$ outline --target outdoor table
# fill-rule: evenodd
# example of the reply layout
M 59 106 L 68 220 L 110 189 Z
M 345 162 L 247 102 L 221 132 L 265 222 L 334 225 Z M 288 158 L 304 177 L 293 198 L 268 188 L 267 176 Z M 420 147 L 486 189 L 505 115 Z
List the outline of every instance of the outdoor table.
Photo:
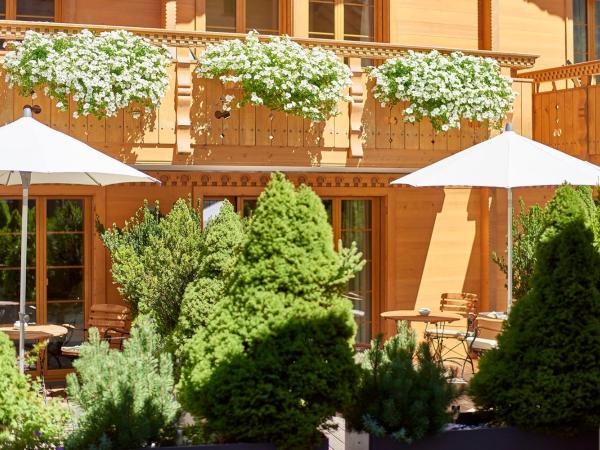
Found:
M 434 357 L 438 359 L 441 364 L 443 364 L 442 352 L 443 344 L 443 331 L 446 323 L 449 323 L 457 321 L 463 318 L 460 314 L 437 311 L 432 311 L 426 315 L 422 314 L 417 310 L 397 310 L 395 311 L 388 311 L 381 314 L 384 319 L 399 321 L 402 320 L 407 321 L 410 327 L 411 322 L 421 322 L 427 325 L 431 323 L 435 325 L 437 330 L 442 330 L 440 334 L 442 337 L 433 350 Z
M 25 329 L 25 340 L 36 340 L 40 341 L 62 336 L 66 335 L 68 331 L 66 327 L 62 326 L 49 324 L 44 325 L 30 324 Z M 15 328 L 13 324 L 2 324 L 0 327 L 0 332 L 4 332 L 12 341 L 19 341 L 19 329 Z M 40 354 L 39 360 L 40 364 L 40 372 L 43 378 L 46 371 L 45 357 L 46 350 L 44 349 Z

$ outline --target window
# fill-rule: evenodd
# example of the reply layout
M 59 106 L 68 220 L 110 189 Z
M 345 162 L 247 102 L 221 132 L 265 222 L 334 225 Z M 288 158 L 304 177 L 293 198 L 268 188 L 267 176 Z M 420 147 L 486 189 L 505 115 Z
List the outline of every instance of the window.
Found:
M 377 278 L 374 274 L 378 273 L 379 250 L 376 244 L 378 241 L 374 234 L 378 232 L 378 218 L 379 204 L 377 200 L 372 198 L 326 198 L 322 200 L 327 213 L 329 222 L 332 226 L 335 246 L 340 239 L 345 247 L 351 246 L 354 241 L 366 262 L 363 269 L 348 283 L 346 295 L 352 302 L 358 327 L 356 339 L 358 344 L 369 344 L 374 333 L 373 322 L 378 320 L 378 310 L 374 307 L 378 298 L 378 283 Z M 250 217 L 255 209 L 257 202 L 257 197 L 231 196 L 217 196 L 202 198 L 204 226 L 217 214 L 226 198 L 243 217 Z
M 55 11 L 55 0 L 17 0 L 16 5 L 16 20 L 35 21 L 54 21 Z
M 378 0 L 309 0 L 309 37 L 316 38 L 362 41 L 372 41 L 381 40 L 375 31 L 375 13 Z
M 600 0 L 573 0 L 573 26 L 574 60 L 575 63 L 596 59 L 600 59 Z
M 279 0 L 206 0 L 206 28 L 208 31 L 223 32 L 240 32 L 245 33 L 252 30 L 256 30 L 262 34 L 279 34 L 280 30 L 279 9 Z
M 31 21 L 43 21 L 50 22 L 58 20 L 57 15 L 58 8 L 56 8 L 56 3 L 60 0 L 0 0 L 0 19 Z
M 88 240 L 86 236 L 86 199 L 61 199 L 38 197 L 30 200 L 29 205 L 26 310 L 31 322 L 61 324 L 70 324 L 81 330 L 84 325 L 86 287 L 85 283 L 88 267 L 85 257 L 85 250 Z M 0 323 L 11 323 L 18 319 L 20 251 L 21 199 L 0 199 L 0 303 Z M 67 369 L 71 367 L 71 360 L 62 356 L 60 350 L 61 340 L 49 342 L 46 361 L 49 369 Z M 69 336 L 69 345 L 75 345 L 83 341 L 83 333 L 78 331 Z

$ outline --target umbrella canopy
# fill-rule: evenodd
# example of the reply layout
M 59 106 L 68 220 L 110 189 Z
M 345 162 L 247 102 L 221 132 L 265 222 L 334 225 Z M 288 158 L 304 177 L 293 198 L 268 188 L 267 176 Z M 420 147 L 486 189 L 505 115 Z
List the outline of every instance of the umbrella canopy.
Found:
M 159 181 L 90 147 L 86 144 L 40 123 L 31 117 L 31 107 L 25 107 L 23 117 L 5 126 L 0 128 L 0 185 L 23 185 L 23 205 L 22 210 L 20 287 L 19 310 L 19 370 L 24 373 L 25 309 L 27 236 L 28 202 L 28 193 L 30 184 L 77 184 L 101 186 L 129 182 L 157 182 Z
M 522 136 L 512 131 L 505 131 L 499 135 L 439 161 L 392 182 L 392 184 L 405 184 L 416 186 L 494 187 L 509 188 L 540 186 L 556 186 L 566 182 L 573 185 L 597 185 L 600 181 L 600 168 L 594 165 Z
M 539 186 L 554 186 L 566 183 L 574 185 L 587 185 L 591 186 L 600 184 L 600 167 L 566 154 L 560 151 L 524 137 L 512 131 L 511 126 L 507 124 L 507 130 L 502 134 L 464 150 L 392 182 L 392 184 L 405 184 L 421 187 L 493 187 L 506 188 L 508 192 L 508 242 L 507 307 L 510 311 L 512 300 L 512 188 Z
M 157 182 L 157 180 L 92 148 L 86 144 L 51 128 L 30 117 L 23 117 L 0 128 L 0 185 L 21 185 L 20 172 L 31 172 L 31 184 L 46 184 L 51 183 L 93 185 L 101 186 L 127 182 Z

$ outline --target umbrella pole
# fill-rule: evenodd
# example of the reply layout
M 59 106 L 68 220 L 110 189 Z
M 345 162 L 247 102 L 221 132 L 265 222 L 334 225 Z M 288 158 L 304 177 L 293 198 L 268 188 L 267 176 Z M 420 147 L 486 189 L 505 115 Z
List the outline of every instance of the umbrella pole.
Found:
M 23 187 L 22 204 L 22 216 L 21 239 L 21 255 L 20 278 L 19 319 L 19 371 L 24 374 L 25 368 L 25 320 L 26 314 L 25 310 L 26 284 L 27 246 L 28 216 L 28 203 L 29 189 L 31 178 L 31 172 L 20 172 Z
M 507 247 L 508 245 L 507 254 L 508 255 L 507 262 L 507 313 L 510 313 L 512 305 L 513 279 L 513 236 L 512 217 L 513 211 L 512 202 L 512 189 L 508 187 L 507 212 L 507 224 L 508 228 L 507 237 Z

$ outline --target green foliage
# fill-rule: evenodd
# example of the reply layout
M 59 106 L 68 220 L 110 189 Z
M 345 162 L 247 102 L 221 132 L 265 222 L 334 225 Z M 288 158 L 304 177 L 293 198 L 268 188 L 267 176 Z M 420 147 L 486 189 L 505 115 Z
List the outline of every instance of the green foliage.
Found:
M 449 420 L 448 407 L 457 394 L 444 376 L 444 369 L 433 360 L 427 343 L 422 343 L 417 347 L 414 331 L 409 328 L 406 322 L 401 322 L 398 327 L 398 333 L 384 344 L 382 334 L 373 340 L 371 348 L 366 351 L 359 385 L 352 403 L 344 413 L 348 426 L 353 429 L 368 432 L 378 437 L 391 436 L 399 441 L 412 442 L 437 433 Z
M 90 330 L 90 340 L 82 346 L 80 358 L 75 361 L 77 376 L 70 374 L 67 379 L 69 397 L 82 411 L 75 431 L 69 436 L 66 447 L 73 450 L 94 449 L 100 450 L 141 448 L 159 440 L 162 432 L 169 428 L 176 418 L 180 408 L 173 395 L 174 383 L 170 356 L 162 351 L 160 338 L 152 321 L 141 317 L 133 327 L 131 337 L 124 344 L 123 352 L 110 348 L 107 342 L 101 341 L 97 329 Z
M 531 429 L 568 434 L 580 431 L 597 429 L 600 418 L 600 284 L 600 254 L 595 244 L 596 212 L 589 189 L 574 189 L 568 186 L 557 189 L 555 197 L 547 206 L 548 224 L 538 248 L 537 262 L 531 282 L 531 291 L 518 302 L 512 310 L 505 330 L 499 337 L 499 349 L 488 352 L 482 357 L 478 373 L 471 382 L 471 392 L 477 404 L 484 408 L 493 408 L 498 418 L 508 424 Z
M 283 449 L 307 449 L 319 439 L 318 428 L 347 402 L 356 380 L 356 371 L 351 344 L 355 331 L 350 302 L 341 295 L 349 276 L 362 268 L 362 263 L 357 263 L 356 250 L 339 253 L 334 251 L 332 231 L 322 202 L 308 187 L 295 188 L 282 174 L 274 174 L 271 181 L 261 196 L 249 225 L 234 268 L 226 284 L 226 296 L 216 305 L 206 325 L 186 345 L 182 376 L 178 387 L 180 398 L 186 409 L 199 418 L 207 419 L 207 431 L 217 433 L 224 441 L 273 442 Z
M 536 262 L 537 248 L 542 234 L 546 227 L 547 219 L 547 214 L 545 209 L 537 205 L 533 205 L 527 209 L 523 200 L 520 198 L 520 212 L 513 219 L 512 227 L 513 237 L 513 298 L 519 300 L 530 290 L 530 282 Z M 492 257 L 493 261 L 497 264 L 506 277 L 508 273 L 508 268 L 505 258 L 493 252 Z
M 208 318 L 214 306 L 224 295 L 225 283 L 224 281 L 231 271 L 235 262 L 235 252 L 241 244 L 244 234 L 242 220 L 229 202 L 225 200 L 217 216 L 209 222 L 204 232 L 204 238 L 200 251 L 200 263 L 196 279 L 187 286 L 184 295 L 178 322 L 172 338 L 173 343 L 179 348 L 199 330 L 207 325 Z
M 163 336 L 168 336 L 176 326 L 179 316 L 182 301 L 186 287 L 195 278 L 200 266 L 202 241 L 201 212 L 192 206 L 189 201 L 179 199 L 166 216 L 161 218 L 157 203 L 156 211 L 151 211 L 146 204 L 130 220 L 122 230 L 117 227 L 101 232 L 101 238 L 111 253 L 113 279 L 119 286 L 119 291 L 131 306 L 135 314 L 148 314 L 156 320 L 159 333 Z
M 26 450 L 49 449 L 60 445 L 68 422 L 68 413 L 57 400 L 45 400 L 39 393 L 39 386 L 31 381 L 27 376 L 20 374 L 16 365 L 16 355 L 14 346 L 4 333 L 0 333 L 0 448 L 7 450 Z

